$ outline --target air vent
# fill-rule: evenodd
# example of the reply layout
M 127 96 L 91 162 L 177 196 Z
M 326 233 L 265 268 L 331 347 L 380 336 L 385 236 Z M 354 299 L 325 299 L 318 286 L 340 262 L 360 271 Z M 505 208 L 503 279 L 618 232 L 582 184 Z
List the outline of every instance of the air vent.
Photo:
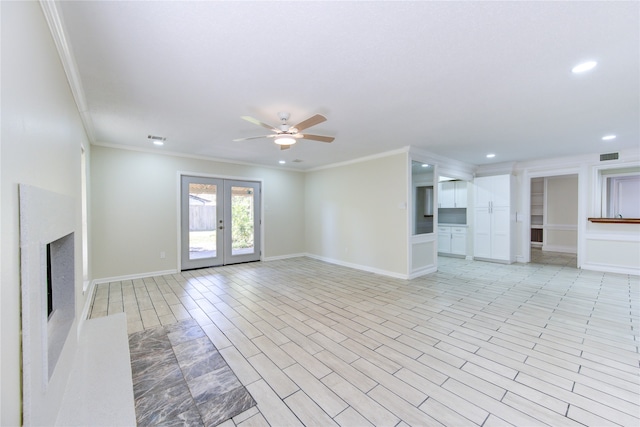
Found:
M 291 161 L 293 162 L 291 163 L 299 163 L 304 161 L 300 159 L 295 159 Z
M 600 161 L 617 160 L 619 157 L 619 153 L 608 153 L 606 154 L 601 154 L 600 157 Z
M 166 140 L 166 137 L 152 135 L 148 135 L 148 139 L 150 139 L 154 145 L 158 146 L 162 146 Z

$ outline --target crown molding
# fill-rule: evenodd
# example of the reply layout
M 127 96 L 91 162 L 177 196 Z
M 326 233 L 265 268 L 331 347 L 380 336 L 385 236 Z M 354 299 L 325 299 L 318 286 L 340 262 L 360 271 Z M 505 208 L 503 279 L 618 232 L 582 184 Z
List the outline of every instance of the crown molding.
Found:
M 48 25 L 54 41 L 74 99 L 76 104 L 86 133 L 88 138 L 91 143 L 95 142 L 95 135 L 92 121 L 88 109 L 85 96 L 74 55 L 66 33 L 63 19 L 58 7 L 58 2 L 51 0 L 40 0 L 40 5 Z
M 384 152 L 371 155 L 350 160 L 326 165 L 313 168 L 304 171 L 306 172 L 312 172 L 346 166 L 353 164 L 364 162 L 372 160 L 409 152 L 409 146 L 398 149 Z
M 192 159 L 206 161 L 252 167 L 283 171 L 287 172 L 304 173 L 305 170 L 285 166 L 281 165 L 277 166 L 266 165 L 238 160 L 219 158 L 207 156 L 184 153 L 174 151 L 170 151 L 162 149 L 133 146 L 120 144 L 115 144 L 99 142 L 94 142 L 92 146 L 109 148 L 118 150 L 139 152 L 148 154 L 165 156 Z

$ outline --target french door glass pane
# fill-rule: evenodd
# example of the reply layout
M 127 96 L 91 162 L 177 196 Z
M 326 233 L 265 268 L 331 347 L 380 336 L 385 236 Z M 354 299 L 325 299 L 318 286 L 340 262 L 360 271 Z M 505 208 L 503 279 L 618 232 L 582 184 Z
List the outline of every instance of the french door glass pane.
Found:
M 216 245 L 217 217 L 216 219 L 216 203 L 217 185 L 193 183 L 189 183 L 189 259 L 211 258 L 216 257 L 217 250 Z
M 232 216 L 231 220 L 232 236 L 232 255 L 247 254 L 254 253 L 254 191 L 252 187 L 231 186 L 231 210 Z

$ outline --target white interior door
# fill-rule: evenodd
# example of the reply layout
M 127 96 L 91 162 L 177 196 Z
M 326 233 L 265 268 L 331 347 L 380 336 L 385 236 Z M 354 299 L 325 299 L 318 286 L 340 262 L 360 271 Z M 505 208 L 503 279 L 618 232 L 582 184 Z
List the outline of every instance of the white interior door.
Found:
M 181 176 L 181 269 L 184 270 L 260 260 L 260 183 L 254 182 L 218 179 L 203 177 Z

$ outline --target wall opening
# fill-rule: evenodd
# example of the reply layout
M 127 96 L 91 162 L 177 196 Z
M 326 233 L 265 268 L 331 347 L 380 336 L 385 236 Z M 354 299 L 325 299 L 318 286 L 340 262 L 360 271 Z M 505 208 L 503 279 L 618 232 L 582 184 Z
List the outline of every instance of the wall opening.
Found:
M 75 314 L 74 263 L 74 233 L 71 233 L 46 244 L 46 269 L 47 303 L 42 315 L 46 317 L 47 329 L 48 374 L 50 379 L 58 360 L 64 343 L 73 323 Z

